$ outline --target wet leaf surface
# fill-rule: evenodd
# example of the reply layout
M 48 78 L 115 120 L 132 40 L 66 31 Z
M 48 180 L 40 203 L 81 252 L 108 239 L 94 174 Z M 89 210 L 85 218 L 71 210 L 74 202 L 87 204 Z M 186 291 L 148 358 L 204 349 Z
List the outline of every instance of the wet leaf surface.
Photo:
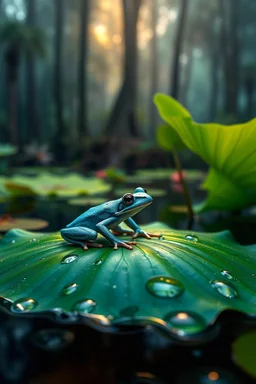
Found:
M 115 251 L 104 238 L 99 237 L 98 241 L 105 246 L 101 249 L 91 248 L 87 251 L 69 244 L 62 239 L 59 233 L 42 234 L 16 230 L 9 231 L 0 241 L 1 266 L 0 279 L 0 295 L 12 302 L 11 309 L 17 313 L 36 312 L 56 308 L 88 314 L 103 316 L 115 324 L 158 324 L 178 337 L 188 337 L 199 334 L 215 321 L 216 317 L 223 311 L 228 310 L 240 311 L 252 317 L 256 316 L 256 246 L 242 246 L 235 242 L 228 231 L 210 234 L 173 230 L 159 223 L 144 227 L 148 232 L 161 233 L 161 237 L 149 239 L 139 238 L 132 251 L 122 248 Z

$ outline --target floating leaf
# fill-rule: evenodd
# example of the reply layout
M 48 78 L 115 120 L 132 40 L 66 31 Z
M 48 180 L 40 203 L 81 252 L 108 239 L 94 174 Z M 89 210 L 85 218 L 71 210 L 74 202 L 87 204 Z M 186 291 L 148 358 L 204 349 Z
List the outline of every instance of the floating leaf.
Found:
M 148 231 L 163 234 L 160 238 L 145 239 L 139 237 L 132 251 L 120 248 L 115 251 L 106 240 L 99 236 L 99 241 L 105 246 L 101 248 L 91 248 L 87 251 L 67 243 L 61 238 L 59 233 L 45 234 L 32 233 L 20 230 L 9 231 L 0 241 L 0 295 L 12 302 L 12 310 L 19 313 L 42 311 L 58 307 L 68 311 L 76 311 L 86 314 L 105 316 L 114 324 L 157 324 L 177 337 L 190 337 L 198 335 L 214 322 L 217 316 L 224 310 L 234 310 L 243 312 L 251 316 L 256 316 L 256 246 L 242 246 L 236 243 L 228 231 L 212 234 L 172 230 L 162 224 L 156 223 L 143 228 Z
M 107 200 L 103 197 L 97 197 L 90 196 L 86 197 L 76 198 L 68 200 L 68 204 L 78 206 L 87 206 L 91 205 L 92 206 L 104 203 Z
M 109 191 L 110 187 L 104 181 L 94 177 L 88 178 L 83 177 L 77 174 L 57 175 L 45 172 L 35 177 L 17 176 L 5 179 L 5 187 L 12 195 L 32 195 L 47 196 L 70 197 L 85 194 L 83 195 L 102 193 Z
M 198 211 L 213 209 L 228 210 L 241 209 L 256 203 L 256 152 L 255 148 L 256 136 L 256 118 L 244 124 L 229 125 L 231 126 L 212 123 L 199 124 L 193 121 L 191 115 L 177 101 L 170 97 L 162 94 L 157 94 L 154 100 L 161 116 L 179 135 L 188 148 L 203 158 L 211 167 L 210 171 L 203 186 L 208 192 L 208 197 L 201 205 L 197 207 Z
M 37 230 L 42 229 L 48 226 L 48 222 L 44 220 L 40 219 L 28 218 L 18 218 L 8 217 L 7 219 L 3 218 L 2 220 L 0 216 L 0 232 L 5 232 L 11 229 L 17 228 L 29 230 Z
M 164 189 L 156 188 L 150 188 L 146 191 L 153 197 L 161 197 L 166 195 L 167 193 Z M 115 195 L 120 197 L 124 195 L 127 191 L 129 192 L 127 187 L 125 188 L 118 188 L 114 190 Z

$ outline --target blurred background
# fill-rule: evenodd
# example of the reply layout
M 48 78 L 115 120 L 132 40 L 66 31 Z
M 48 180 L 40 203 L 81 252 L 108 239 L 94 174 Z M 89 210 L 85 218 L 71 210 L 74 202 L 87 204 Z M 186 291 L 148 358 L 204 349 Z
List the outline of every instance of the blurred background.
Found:
M 256 30 L 255 20 L 256 10 L 255 0 L 131 0 L 0 0 L 0 143 L 9 143 L 17 147 L 22 155 L 15 158 L 19 165 L 30 163 L 33 153 L 36 161 L 44 165 L 52 163 L 73 165 L 79 163 L 85 169 L 100 169 L 104 166 L 124 166 L 127 155 L 131 165 L 130 155 L 138 150 L 141 157 L 141 145 L 144 149 L 154 146 L 156 131 L 159 121 L 152 99 L 155 92 L 164 92 L 176 98 L 187 107 L 196 121 L 215 121 L 226 123 L 245 121 L 253 117 L 256 111 L 255 98 L 256 54 L 255 46 Z M 152 166 L 152 162 L 147 158 L 142 165 Z

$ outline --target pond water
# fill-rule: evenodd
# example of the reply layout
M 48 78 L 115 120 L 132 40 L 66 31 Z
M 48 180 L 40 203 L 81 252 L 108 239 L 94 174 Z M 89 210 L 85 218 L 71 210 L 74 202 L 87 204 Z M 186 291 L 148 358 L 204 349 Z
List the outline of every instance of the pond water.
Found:
M 7 202 L 0 204 L 0 215 L 8 214 L 14 217 L 20 217 L 44 219 L 50 224 L 41 231 L 48 232 L 56 231 L 64 227 L 74 219 L 92 206 L 99 204 L 99 201 L 94 202 L 95 195 L 92 199 L 77 205 L 77 201 L 73 205 L 72 201 L 56 198 L 31 198 L 13 199 Z M 188 218 L 184 204 L 184 198 L 178 184 L 172 184 L 165 181 L 158 181 L 146 184 L 147 192 L 153 196 L 153 203 L 134 217 L 135 221 L 140 225 L 146 224 L 156 221 L 161 221 L 176 229 L 188 229 Z M 192 230 L 199 231 L 214 232 L 229 229 L 239 243 L 243 244 L 251 244 L 256 242 L 256 216 L 252 215 L 248 216 L 248 211 L 242 214 L 238 213 L 224 213 L 209 212 L 195 216 Z M 197 203 L 203 200 L 206 192 L 200 189 L 198 181 L 188 182 L 189 190 L 193 203 Z M 124 192 L 132 192 L 137 184 L 127 183 L 122 185 L 122 191 L 121 195 L 110 192 L 106 197 L 102 197 L 102 202 L 114 199 L 121 197 Z

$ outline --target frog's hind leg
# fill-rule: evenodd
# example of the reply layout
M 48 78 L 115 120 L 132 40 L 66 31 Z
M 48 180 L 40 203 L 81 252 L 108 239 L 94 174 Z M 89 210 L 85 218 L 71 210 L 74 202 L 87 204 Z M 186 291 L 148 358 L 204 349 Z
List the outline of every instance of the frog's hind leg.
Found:
M 65 228 L 60 231 L 60 233 L 63 239 L 70 243 L 75 244 L 82 246 L 83 249 L 86 250 L 90 247 L 94 247 L 101 248 L 102 246 L 103 245 L 99 244 L 93 242 L 97 239 L 97 232 L 89 228 L 83 227 L 74 227 L 72 228 Z

